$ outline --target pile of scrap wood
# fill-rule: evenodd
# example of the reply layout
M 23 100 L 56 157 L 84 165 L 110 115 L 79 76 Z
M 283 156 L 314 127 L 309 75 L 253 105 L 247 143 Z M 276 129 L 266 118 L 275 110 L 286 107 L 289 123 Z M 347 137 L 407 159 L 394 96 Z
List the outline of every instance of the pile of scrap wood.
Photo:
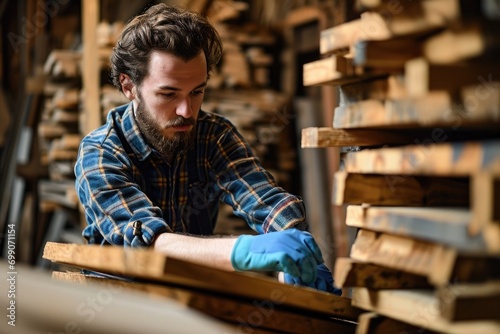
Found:
M 304 66 L 304 85 L 334 85 L 340 88 L 340 105 L 336 108 L 332 127 L 303 129 L 302 147 L 354 146 L 358 149 L 342 155 L 342 170 L 335 174 L 333 201 L 336 205 L 347 205 L 345 224 L 358 232 L 348 258 L 337 258 L 334 277 L 340 286 L 352 289 L 353 305 L 372 312 L 361 315 L 358 333 L 386 333 L 388 329 L 408 332 L 495 333 L 500 332 L 500 270 L 500 220 L 499 209 L 500 155 L 499 127 L 500 119 L 500 67 L 497 62 L 500 52 L 497 28 L 500 11 L 490 1 L 426 0 L 407 2 L 357 0 L 357 8 L 361 9 L 360 18 L 323 30 L 320 37 L 322 59 Z

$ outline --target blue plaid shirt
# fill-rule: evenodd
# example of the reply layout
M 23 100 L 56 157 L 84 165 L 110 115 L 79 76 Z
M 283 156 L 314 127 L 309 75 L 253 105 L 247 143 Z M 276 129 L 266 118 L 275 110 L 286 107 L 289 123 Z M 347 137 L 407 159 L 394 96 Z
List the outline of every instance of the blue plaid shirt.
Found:
M 217 217 L 219 201 L 229 204 L 237 216 L 244 218 L 251 228 L 260 234 L 292 227 L 306 229 L 304 204 L 301 199 L 286 192 L 276 184 L 273 178 L 261 165 L 246 142 L 233 125 L 222 116 L 200 111 L 195 130 L 195 146 L 184 154 L 179 154 L 170 164 L 146 142 L 139 129 L 133 115 L 132 103 L 110 110 L 105 124 L 85 137 L 81 143 L 75 168 L 77 193 L 84 209 L 88 225 L 82 235 L 92 244 L 103 244 L 122 245 L 126 247 L 142 247 L 151 245 L 157 235 L 166 232 L 177 232 L 204 235 L 212 234 Z M 142 222 L 141 233 L 133 233 L 133 225 L 137 220 Z

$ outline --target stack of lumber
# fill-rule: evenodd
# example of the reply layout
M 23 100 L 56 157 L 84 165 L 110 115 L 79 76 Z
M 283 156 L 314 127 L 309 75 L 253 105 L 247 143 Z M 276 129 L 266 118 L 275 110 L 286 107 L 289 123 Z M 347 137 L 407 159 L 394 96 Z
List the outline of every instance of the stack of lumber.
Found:
M 304 85 L 334 85 L 339 87 L 340 105 L 336 108 L 332 128 L 303 128 L 302 147 L 356 147 L 342 155 L 342 169 L 335 174 L 333 201 L 335 205 L 346 206 L 345 224 L 358 231 L 350 252 L 350 258 L 337 258 L 334 273 L 337 285 L 351 289 L 353 305 L 372 312 L 360 316 L 357 333 L 386 333 L 389 329 L 409 332 L 500 333 L 500 270 L 500 187 L 500 68 L 496 60 L 500 55 L 498 33 L 498 11 L 489 1 L 427 0 L 407 2 L 357 0 L 356 5 L 361 10 L 360 18 L 322 31 L 320 51 L 323 59 L 304 65 Z
M 169 257 L 151 250 L 106 246 L 47 243 L 44 250 L 44 258 L 59 264 L 93 271 L 84 275 L 77 272 L 53 271 L 53 279 L 87 285 L 95 285 L 110 291 L 127 290 L 139 291 L 153 299 L 168 299 L 190 309 L 198 311 L 208 316 L 219 320 L 238 332 L 265 333 L 304 333 L 308 332 L 321 333 L 354 333 L 357 320 L 362 311 L 352 306 L 350 299 L 304 287 L 285 285 L 273 279 L 253 273 L 240 273 L 225 271 Z

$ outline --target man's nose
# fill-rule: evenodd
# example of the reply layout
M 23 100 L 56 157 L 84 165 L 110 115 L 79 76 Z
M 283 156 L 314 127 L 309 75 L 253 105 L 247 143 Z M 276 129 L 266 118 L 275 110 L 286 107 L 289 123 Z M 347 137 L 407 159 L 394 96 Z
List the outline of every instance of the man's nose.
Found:
M 190 118 L 193 114 L 190 97 L 187 97 L 181 101 L 177 106 L 176 110 L 176 114 L 184 118 Z

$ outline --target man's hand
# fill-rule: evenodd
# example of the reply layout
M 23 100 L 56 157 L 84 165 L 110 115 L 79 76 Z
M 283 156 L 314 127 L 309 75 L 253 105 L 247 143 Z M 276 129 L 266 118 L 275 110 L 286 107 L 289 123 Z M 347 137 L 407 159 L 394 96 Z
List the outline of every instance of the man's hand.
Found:
M 301 231 L 296 229 L 290 229 L 285 231 L 275 232 L 255 236 L 247 235 L 243 235 L 237 238 L 231 253 L 231 262 L 235 270 L 244 271 L 244 270 L 265 271 L 282 271 L 289 275 L 297 277 L 303 282 L 307 284 L 313 284 L 317 281 L 318 265 L 323 263 L 321 251 L 316 243 L 310 233 Z
M 338 295 L 342 295 L 342 290 L 338 288 L 334 287 L 334 282 L 331 271 L 324 264 L 320 264 L 317 268 L 317 280 L 311 283 L 306 283 L 302 281 L 299 277 L 295 277 L 290 275 L 286 273 L 284 275 L 284 282 L 288 284 L 295 285 L 299 285 L 311 287 L 319 290 L 324 291 Z

